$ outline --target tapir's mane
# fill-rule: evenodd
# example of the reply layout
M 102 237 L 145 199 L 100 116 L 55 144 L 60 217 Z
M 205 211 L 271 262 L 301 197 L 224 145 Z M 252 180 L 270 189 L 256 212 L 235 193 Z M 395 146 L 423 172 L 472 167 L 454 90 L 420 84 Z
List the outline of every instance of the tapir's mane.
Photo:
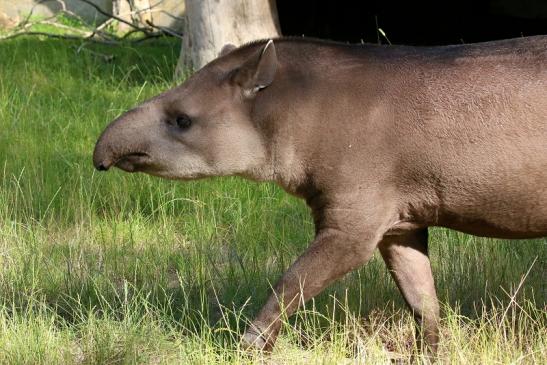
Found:
M 360 47 L 365 43 L 354 44 L 347 42 L 341 42 L 332 40 L 309 37 L 286 36 L 284 37 L 268 38 L 251 41 L 244 44 L 239 48 L 252 47 L 258 45 L 262 45 L 269 41 L 269 40 L 273 40 L 275 44 L 280 43 L 292 43 L 314 45 L 324 46 L 327 45 L 331 46 L 348 47 Z M 376 44 L 366 43 L 368 45 L 377 46 Z
M 239 47 L 238 50 L 243 51 L 265 45 L 268 41 L 272 40 L 276 46 L 281 45 L 292 44 L 306 47 L 307 48 L 323 47 L 336 48 L 348 51 L 353 50 L 357 51 L 372 47 L 377 48 L 384 48 L 387 46 L 368 43 L 354 43 L 334 41 L 332 40 L 321 39 L 310 37 L 286 36 L 285 37 L 269 38 L 261 39 L 248 42 Z
M 308 56 L 313 57 L 318 50 L 332 50 L 337 56 L 348 55 L 358 55 L 363 53 L 363 51 L 374 49 L 385 49 L 389 47 L 372 44 L 352 44 L 314 38 L 302 37 L 279 37 L 277 38 L 271 38 L 255 40 L 244 44 L 226 55 L 211 62 L 211 64 L 220 64 L 231 59 L 243 59 L 249 56 L 265 45 L 268 41 L 273 40 L 275 46 L 278 51 L 278 56 L 284 55 L 289 59 L 293 59 L 300 56 Z
M 428 58 L 472 58 L 484 56 L 506 58 L 521 57 L 525 54 L 533 56 L 547 52 L 547 42 L 545 36 L 528 37 L 526 41 L 519 39 L 512 39 L 469 44 L 462 44 L 438 46 L 381 45 L 370 43 L 347 43 L 321 39 L 304 37 L 289 36 L 256 40 L 244 44 L 232 52 L 235 55 L 243 55 L 265 44 L 270 40 L 277 46 L 289 49 L 292 44 L 298 47 L 298 54 L 320 49 L 331 49 L 338 55 L 357 56 L 367 53 L 382 53 L 384 58 L 395 57 L 420 57 L 424 56 Z

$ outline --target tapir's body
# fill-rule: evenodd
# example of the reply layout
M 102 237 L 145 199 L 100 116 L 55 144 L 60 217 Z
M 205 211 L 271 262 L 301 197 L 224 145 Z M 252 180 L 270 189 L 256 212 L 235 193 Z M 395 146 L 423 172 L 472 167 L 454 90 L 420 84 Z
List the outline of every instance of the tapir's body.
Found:
M 477 235 L 504 238 L 526 238 L 547 236 L 547 35 L 486 43 L 432 48 L 356 46 L 302 39 L 280 39 L 273 42 L 258 42 L 233 50 L 206 66 L 184 84 L 157 97 L 119 118 L 103 134 L 97 145 L 94 157 L 95 166 L 105 169 L 114 164 L 128 171 L 142 171 L 170 178 L 188 179 L 215 175 L 239 175 L 258 180 L 274 180 L 291 193 L 305 198 L 314 213 L 317 235 L 307 252 L 287 271 L 244 339 L 261 348 L 272 346 L 279 328 L 280 299 L 289 313 L 295 310 L 299 301 L 309 299 L 340 276 L 365 263 L 378 246 L 411 308 L 424 327 L 425 340 L 434 350 L 437 340 L 438 307 L 427 253 L 427 226 L 442 226 Z

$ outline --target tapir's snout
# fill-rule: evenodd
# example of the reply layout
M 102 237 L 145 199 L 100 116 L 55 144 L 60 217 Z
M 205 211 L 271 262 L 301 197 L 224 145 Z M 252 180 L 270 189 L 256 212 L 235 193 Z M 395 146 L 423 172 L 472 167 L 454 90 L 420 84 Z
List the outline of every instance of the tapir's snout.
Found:
M 150 154 L 147 150 L 149 135 L 147 132 L 145 122 L 139 116 L 139 111 L 132 110 L 111 123 L 103 132 L 99 138 L 95 146 L 93 156 L 93 163 L 95 168 L 100 171 L 107 171 L 113 166 L 129 172 L 141 171 L 141 169 L 151 162 Z
M 98 163 L 100 164 L 95 165 L 97 170 L 102 171 L 107 171 L 109 167 L 103 163 Z
M 100 138 L 96 143 L 93 155 L 93 163 L 95 168 L 100 171 L 107 171 L 112 165 L 112 159 L 109 155 L 108 150 L 105 145 L 105 143 L 101 143 L 102 139 Z
M 112 155 L 107 151 L 109 150 L 103 140 L 102 136 L 96 143 L 93 155 L 93 163 L 96 169 L 100 171 L 107 171 L 112 165 L 112 158 L 108 155 Z

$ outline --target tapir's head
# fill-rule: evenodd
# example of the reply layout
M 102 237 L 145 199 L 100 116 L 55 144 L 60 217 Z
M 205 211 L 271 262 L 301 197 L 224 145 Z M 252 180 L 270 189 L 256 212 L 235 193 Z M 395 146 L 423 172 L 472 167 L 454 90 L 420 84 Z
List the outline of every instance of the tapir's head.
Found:
M 268 157 L 268 148 L 263 134 L 252 117 L 254 103 L 260 95 L 276 78 L 278 62 L 273 41 L 250 47 L 243 52 L 225 48 L 222 53 L 229 53 L 207 65 L 181 85 L 147 101 L 116 119 L 105 129 L 96 144 L 93 157 L 94 166 L 100 170 L 107 170 L 112 166 L 131 172 L 138 171 L 173 179 L 194 179 L 208 176 L 249 175 L 263 167 Z

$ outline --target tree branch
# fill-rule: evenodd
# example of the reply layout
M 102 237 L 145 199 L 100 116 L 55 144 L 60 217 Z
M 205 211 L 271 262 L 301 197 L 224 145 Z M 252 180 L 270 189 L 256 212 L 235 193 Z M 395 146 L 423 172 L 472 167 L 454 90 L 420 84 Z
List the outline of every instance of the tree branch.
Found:
M 96 11 L 105 16 L 109 18 L 114 19 L 129 26 L 142 32 L 147 35 L 150 33 L 148 29 L 140 27 L 126 20 L 108 12 L 104 10 L 100 7 L 89 0 L 78 0 L 85 3 L 91 6 L 96 9 Z
M 84 37 L 76 35 L 60 34 L 56 34 L 44 32 L 30 31 L 26 31 L 22 32 L 18 32 L 14 33 L 4 36 L 0 36 L 0 40 L 6 40 L 16 38 L 23 36 L 45 36 L 51 38 L 71 40 L 83 40 L 90 41 L 96 43 L 113 45 L 120 43 L 115 41 Z
M 78 35 L 58 34 L 44 32 L 32 31 L 24 31 L 10 34 L 5 36 L 0 36 L 0 41 L 17 38 L 23 36 L 44 36 L 50 38 L 70 40 L 88 41 L 93 43 L 109 45 L 119 45 L 123 41 L 119 40 L 113 40 L 84 37 Z M 162 32 L 150 32 L 143 37 L 137 39 L 131 40 L 124 40 L 123 42 L 128 43 L 140 43 L 152 39 L 159 38 L 166 35 Z
M 55 1 L 56 2 L 60 4 L 63 12 L 66 11 L 66 5 L 63 0 L 38 0 L 32 7 L 30 11 L 23 21 L 18 24 L 18 27 L 24 28 L 28 23 L 33 14 L 36 7 L 47 2 Z M 55 18 L 55 15 L 51 16 L 45 20 L 49 20 Z
M 96 27 L 91 31 L 87 31 L 50 21 L 58 16 L 57 14 L 43 20 L 34 22 L 29 21 L 34 12 L 36 6 L 48 2 L 54 1 L 61 4 L 61 9 L 58 13 L 64 13 L 80 21 L 85 24 L 85 21 L 78 15 L 68 10 L 63 0 L 40 0 L 35 3 L 27 17 L 17 26 L 15 32 L 0 37 L 0 41 L 15 38 L 26 35 L 31 36 L 45 36 L 50 38 L 89 41 L 96 43 L 114 45 L 123 42 L 128 42 L 127 38 L 134 33 L 140 32 L 144 34 L 144 37 L 128 41 L 131 43 L 138 43 L 165 35 L 182 38 L 182 34 L 168 27 L 158 26 L 147 20 L 146 24 L 150 27 L 158 30 L 158 32 L 154 32 L 147 28 L 141 27 L 122 18 L 108 12 L 92 2 L 88 0 L 78 0 L 92 7 L 99 13 L 109 18 L 100 25 Z M 39 31 L 28 31 L 26 30 L 37 24 L 45 24 L 80 34 L 81 35 L 69 34 L 57 34 Z M 129 26 L 133 29 L 126 33 L 121 37 L 103 30 L 114 21 L 118 21 Z M 138 9 L 128 14 L 138 14 L 144 11 L 149 11 L 163 2 L 162 0 L 144 9 Z
M 145 23 L 152 27 L 161 31 L 162 32 L 175 37 L 183 39 L 182 38 L 182 34 L 181 34 L 170 28 L 161 26 L 157 26 L 150 21 L 148 19 Z

